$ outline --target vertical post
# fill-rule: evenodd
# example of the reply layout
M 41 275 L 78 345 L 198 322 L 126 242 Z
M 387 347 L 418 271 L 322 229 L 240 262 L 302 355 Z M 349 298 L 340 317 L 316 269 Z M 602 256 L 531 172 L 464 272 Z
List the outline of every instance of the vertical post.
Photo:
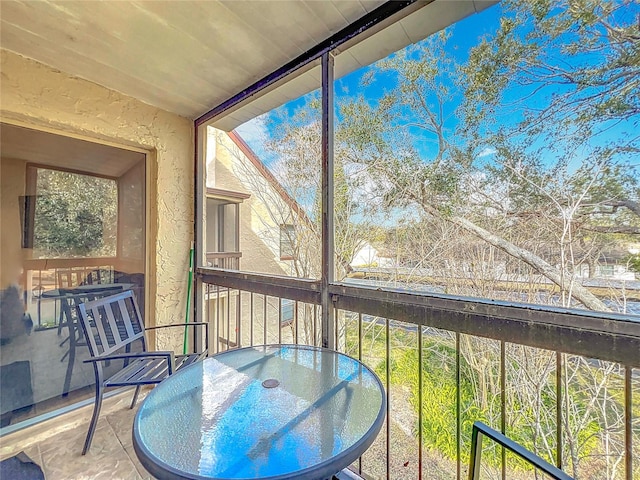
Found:
M 322 244 L 321 297 L 322 315 L 321 319 L 322 331 L 322 347 L 335 349 L 334 321 L 334 310 L 329 293 L 328 287 L 334 281 L 334 240 L 333 217 L 334 198 L 333 194 L 334 176 L 333 149 L 334 91 L 334 60 L 330 52 L 325 52 L 322 57 L 322 190 L 321 194 L 322 202 Z
M 195 183 L 194 190 L 194 209 L 195 213 L 194 230 L 194 250 L 193 255 L 194 263 L 193 268 L 203 265 L 205 260 L 206 250 L 204 245 L 206 228 L 206 212 L 204 194 L 206 190 L 206 149 L 211 148 L 215 149 L 215 145 L 207 145 L 207 126 L 194 124 L 194 143 L 195 147 L 194 172 Z M 204 321 L 205 306 L 209 308 L 209 285 L 204 285 L 194 274 L 194 283 L 193 321 L 198 322 Z M 198 336 L 199 329 L 195 329 L 194 345 L 200 345 L 201 340 Z M 207 321 L 211 320 L 207 316 Z
M 217 248 L 218 252 L 225 252 L 225 229 L 224 227 L 226 222 L 225 215 L 225 204 L 221 204 L 217 206 L 218 216 L 217 233 L 218 237 Z M 219 262 L 223 265 L 218 264 L 218 268 L 223 268 L 224 262 L 224 258 L 221 258 Z
M 475 423 L 472 428 L 471 449 L 470 457 L 469 474 L 469 480 L 478 480 L 480 477 L 480 471 L 482 448 L 482 434 L 479 430 Z
M 267 296 L 265 293 L 263 296 L 263 344 L 267 345 L 267 311 L 268 305 L 267 300 Z
M 556 446 L 556 465 L 559 469 L 563 469 L 563 431 L 562 427 L 563 417 L 563 413 L 562 409 L 563 403 L 563 387 L 562 383 L 563 379 L 563 358 L 561 352 L 557 351 L 556 354 Z
M 631 480 L 633 477 L 633 435 L 632 412 L 633 403 L 632 402 L 632 369 L 629 365 L 625 366 L 624 395 L 625 407 L 624 411 L 625 417 L 625 480 Z

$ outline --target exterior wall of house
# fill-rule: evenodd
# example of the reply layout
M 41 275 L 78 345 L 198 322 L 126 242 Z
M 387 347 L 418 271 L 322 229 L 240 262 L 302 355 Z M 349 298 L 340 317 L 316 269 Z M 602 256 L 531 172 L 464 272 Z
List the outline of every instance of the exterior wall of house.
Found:
M 1 50 L 0 112 L 2 121 L 14 124 L 123 147 L 147 150 L 147 193 L 148 205 L 147 258 L 151 259 L 147 273 L 147 294 L 150 323 L 165 324 L 183 317 L 186 305 L 186 285 L 188 270 L 188 254 L 193 234 L 193 156 L 193 121 L 156 108 L 91 82 L 74 77 L 8 51 Z M 181 335 L 158 338 L 156 343 L 160 349 L 181 346 Z
M 350 264 L 353 268 L 363 268 L 367 267 L 376 268 L 393 268 L 395 265 L 395 260 L 389 257 L 381 256 L 379 251 L 366 241 L 356 252 L 353 259 Z
M 207 137 L 213 137 L 209 142 L 215 142 L 215 156 L 209 164 L 206 187 L 217 188 L 251 194 L 251 196 L 240 205 L 240 251 L 242 252 L 241 269 L 254 272 L 281 275 L 291 275 L 289 261 L 280 261 L 279 243 L 280 227 L 274 216 L 274 212 L 289 211 L 284 201 L 225 133 L 209 127 Z M 268 194 L 257 195 L 257 189 Z M 268 205 L 265 198 L 271 199 Z
M 227 133 L 209 127 L 207 139 L 207 187 L 251 194 L 240 206 L 240 251 L 242 255 L 240 266 L 241 270 L 275 275 L 295 276 L 290 260 L 280 260 L 280 224 L 295 223 L 295 213 L 281 194 L 230 137 Z M 311 328 L 314 316 L 312 308 L 300 305 L 296 323 L 292 319 L 294 305 L 283 306 L 277 298 L 269 297 L 264 311 L 264 298 L 258 295 L 253 300 L 247 292 L 239 296 L 237 292 L 232 292 L 230 296 L 223 290 L 220 295 L 211 292 L 207 313 L 212 329 L 210 350 L 214 352 L 228 348 L 227 339 L 230 346 L 266 343 L 293 342 L 295 337 L 294 328 L 298 327 L 298 341 L 312 343 Z

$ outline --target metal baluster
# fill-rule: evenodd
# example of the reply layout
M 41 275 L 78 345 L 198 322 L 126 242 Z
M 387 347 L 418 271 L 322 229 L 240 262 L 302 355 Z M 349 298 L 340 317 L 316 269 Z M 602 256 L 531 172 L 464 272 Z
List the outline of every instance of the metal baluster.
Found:
M 250 297 L 250 345 L 253 346 L 254 344 L 254 292 L 251 292 Z
M 460 384 L 461 380 L 460 359 L 460 333 L 456 331 L 456 446 L 457 480 L 461 480 L 461 397 Z
M 318 306 L 314 304 L 313 309 L 313 345 L 317 347 L 317 312 Z
M 277 298 L 278 304 L 278 343 L 282 345 L 282 299 L 283 298 L 279 297 Z
M 263 344 L 267 344 L 267 296 L 265 293 L 263 296 Z
M 563 443 L 562 416 L 563 393 L 562 382 L 563 374 L 562 376 L 563 364 L 561 352 L 556 351 L 556 445 L 557 443 L 556 452 L 556 466 L 561 469 L 563 468 L 563 451 L 562 447 Z
M 225 351 L 230 349 L 231 338 L 230 329 L 230 312 L 231 294 L 231 290 L 228 286 L 227 289 L 227 305 L 226 311 L 227 309 L 226 322 L 227 326 L 226 331 L 226 347 Z
M 505 342 L 503 339 L 500 343 L 500 377 L 501 399 L 501 430 L 502 434 L 506 434 L 506 347 Z M 502 480 L 506 480 L 506 449 L 501 445 Z
M 626 480 L 632 480 L 633 474 L 633 454 L 632 441 L 633 443 L 632 428 L 632 368 L 628 366 L 625 366 L 625 399 L 624 397 L 625 405 L 625 464 Z
M 237 348 L 242 348 L 242 322 L 241 318 L 242 306 L 242 294 L 246 292 L 238 289 L 238 293 L 236 305 L 236 338 Z
M 297 299 L 294 303 L 294 329 L 295 327 L 294 334 L 294 342 L 296 345 L 299 344 L 298 327 L 299 329 L 298 316 L 298 311 L 299 305 Z
M 418 339 L 418 476 L 419 480 L 423 479 L 422 478 L 423 452 L 423 407 L 422 409 L 423 401 L 423 343 L 422 318 L 417 329 Z
M 217 294 L 216 311 L 216 353 L 220 352 L 221 348 L 220 347 L 220 337 L 221 339 L 220 330 L 220 293 L 221 287 L 218 285 L 216 285 Z
M 390 328 L 389 319 L 385 318 L 386 322 L 385 328 L 386 334 L 386 370 L 385 387 L 387 392 L 386 419 L 386 478 L 390 479 L 390 406 L 391 402 L 390 387 Z
M 362 361 L 362 352 L 363 330 L 363 326 L 362 313 L 358 313 L 358 360 Z M 362 456 L 360 456 L 358 460 L 358 472 L 361 476 L 362 472 Z

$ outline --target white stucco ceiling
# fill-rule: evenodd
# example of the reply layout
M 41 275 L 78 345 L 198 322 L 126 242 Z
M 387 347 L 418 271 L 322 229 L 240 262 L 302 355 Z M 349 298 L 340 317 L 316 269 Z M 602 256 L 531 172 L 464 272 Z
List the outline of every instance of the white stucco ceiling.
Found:
M 384 0 L 204 0 L 164 1 L 0 0 L 0 46 L 65 72 L 97 83 L 163 109 L 192 119 L 198 117 L 297 57 L 382 4 Z M 336 56 L 336 74 L 340 75 L 372 62 L 463 17 L 492 4 L 493 0 L 438 0 L 346 52 Z M 294 84 L 257 95 L 252 105 L 245 104 L 218 121 L 217 127 L 229 130 L 252 117 L 297 96 L 319 87 L 319 68 L 311 69 Z

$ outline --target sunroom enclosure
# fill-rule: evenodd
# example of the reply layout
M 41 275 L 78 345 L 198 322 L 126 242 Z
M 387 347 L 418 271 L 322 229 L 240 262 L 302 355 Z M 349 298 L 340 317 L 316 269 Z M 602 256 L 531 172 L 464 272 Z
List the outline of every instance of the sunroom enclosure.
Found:
M 264 343 L 301 343 L 333 348 L 363 360 L 381 376 L 389 396 L 386 426 L 375 444 L 353 468 L 372 478 L 466 478 L 473 420 L 480 420 L 503 432 L 576 478 L 632 479 L 640 475 L 640 324 L 637 317 L 638 283 L 631 267 L 637 255 L 637 217 L 611 217 L 626 205 L 637 206 L 637 161 L 623 153 L 638 150 L 636 113 L 620 119 L 605 141 L 585 125 L 578 126 L 572 113 L 551 108 L 540 122 L 562 121 L 563 132 L 534 128 L 509 144 L 509 114 L 520 127 L 529 113 L 489 97 L 481 107 L 501 118 L 491 137 L 481 138 L 491 128 L 469 134 L 475 145 L 458 143 L 456 135 L 468 134 L 446 109 L 458 71 L 449 40 L 466 50 L 488 48 L 496 31 L 508 37 L 510 30 L 480 30 L 489 40 L 469 46 L 461 39 L 474 36 L 477 24 L 513 20 L 509 12 L 527 13 L 510 3 L 478 14 L 479 19 L 440 34 L 425 20 L 419 46 L 388 57 L 373 66 L 353 60 L 367 57 L 355 31 L 343 32 L 344 44 L 335 39 L 196 121 L 197 171 L 196 196 L 196 313 L 212 324 L 212 351 Z M 263 204 L 246 203 L 253 219 L 261 217 L 262 244 L 255 246 L 242 229 L 258 229 L 253 222 L 240 223 L 242 270 L 207 267 L 205 253 L 207 222 L 203 200 L 207 188 L 221 188 L 211 170 L 224 146 L 224 167 L 234 173 L 226 154 L 236 151 L 224 132 L 275 108 L 266 141 L 247 142 L 254 152 L 239 148 L 236 166 L 254 154 L 284 189 L 255 189 L 264 183 L 247 181 L 247 169 L 236 168 L 237 188 Z M 484 478 L 544 478 L 540 473 L 488 442 L 484 442 Z M 279 253 L 275 235 L 301 227 L 299 257 Z M 375 214 L 350 248 L 343 247 L 349 226 L 365 223 L 363 210 L 344 214 L 357 200 Z M 286 169 L 302 157 L 311 159 L 299 183 L 287 183 Z M 377 256 L 362 267 L 351 262 L 365 242 L 379 248 Z M 563 178 L 577 190 L 554 198 L 544 189 Z M 381 22 L 366 34 L 394 38 L 400 25 Z M 387 81 L 385 93 L 371 97 L 352 95 L 377 82 Z M 389 194 L 401 189 L 394 211 L 374 194 Z M 503 72 L 494 70 L 497 79 L 476 77 L 477 90 L 500 82 Z M 467 122 L 482 120 L 482 112 L 470 107 L 463 112 Z M 275 190 L 289 209 L 271 208 Z M 590 163 L 589 154 L 607 155 L 608 163 Z M 620 10 L 602 8 L 614 18 L 631 19 Z M 272 271 L 256 260 L 270 255 L 274 260 Z M 561 8 L 544 14 L 569 22 Z M 426 145 L 418 145 L 413 129 L 422 129 Z M 598 183 L 604 172 L 615 172 L 609 182 Z M 589 100 L 584 98 L 579 116 L 585 118 Z M 543 41 L 523 33 L 514 40 Z M 402 26 L 421 24 L 409 15 Z M 385 238 L 372 234 L 376 221 Z M 436 97 L 419 96 L 430 87 Z M 482 74 L 490 62 L 475 65 Z M 540 176 L 527 176 L 537 164 Z M 484 169 L 472 170 L 474 162 L 483 163 Z M 555 154 L 544 148 L 555 141 Z M 227 136 L 242 136 L 242 127 Z M 296 191 L 306 181 L 310 189 Z M 535 84 L 525 96 L 535 95 Z

